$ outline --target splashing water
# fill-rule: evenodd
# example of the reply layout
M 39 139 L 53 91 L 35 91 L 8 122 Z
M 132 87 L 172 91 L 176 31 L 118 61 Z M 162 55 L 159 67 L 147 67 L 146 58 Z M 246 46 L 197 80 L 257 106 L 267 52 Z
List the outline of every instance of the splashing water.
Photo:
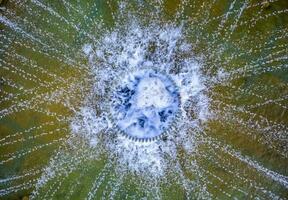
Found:
M 1 68 L 0 163 L 0 199 L 12 199 L 28 197 L 35 199 L 248 199 L 286 199 L 288 192 L 288 120 L 287 70 L 288 6 L 286 1 L 278 0 L 256 1 L 217 1 L 213 0 L 169 1 L 88 1 L 10 0 L 0 2 L 0 64 Z
M 173 115 L 177 112 L 179 102 L 178 93 L 172 82 L 165 76 L 156 72 L 148 70 L 138 72 L 127 77 L 125 81 L 126 83 L 116 91 L 111 101 L 114 103 L 111 106 L 112 113 L 119 128 L 131 138 L 143 140 L 153 139 L 161 135 L 163 131 L 169 127 L 169 125 L 173 119 Z

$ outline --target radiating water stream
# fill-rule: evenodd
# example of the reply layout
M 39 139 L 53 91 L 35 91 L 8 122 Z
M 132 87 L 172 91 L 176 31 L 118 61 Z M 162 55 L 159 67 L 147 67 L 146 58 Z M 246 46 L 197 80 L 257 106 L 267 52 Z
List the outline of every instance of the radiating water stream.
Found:
M 20 199 L 28 197 L 34 199 L 271 199 L 287 199 L 288 193 L 288 14 L 288 3 L 284 0 L 241 0 L 237 1 L 215 0 L 160 0 L 156 1 L 134 0 L 130 1 L 74 0 L 1 0 L 0 5 L 0 63 L 1 69 L 0 96 L 0 199 Z

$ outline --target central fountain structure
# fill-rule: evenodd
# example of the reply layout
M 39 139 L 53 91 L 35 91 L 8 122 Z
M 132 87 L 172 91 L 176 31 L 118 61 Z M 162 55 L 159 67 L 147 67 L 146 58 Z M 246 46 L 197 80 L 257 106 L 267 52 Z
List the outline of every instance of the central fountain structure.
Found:
M 288 78 L 288 1 L 280 0 L 251 1 L 247 0 L 188 0 L 182 1 L 170 0 L 120 1 L 73 0 L 0 0 L 0 189 L 0 199 L 148 199 L 287 199 L 288 189 Z
M 177 113 L 180 102 L 180 96 L 176 86 L 170 78 L 162 73 L 152 70 L 142 70 L 128 74 L 117 86 L 116 89 L 111 98 L 112 101 L 111 112 L 114 117 L 115 124 L 120 130 L 120 132 L 132 139 L 140 141 L 150 141 L 159 138 L 170 126 Z

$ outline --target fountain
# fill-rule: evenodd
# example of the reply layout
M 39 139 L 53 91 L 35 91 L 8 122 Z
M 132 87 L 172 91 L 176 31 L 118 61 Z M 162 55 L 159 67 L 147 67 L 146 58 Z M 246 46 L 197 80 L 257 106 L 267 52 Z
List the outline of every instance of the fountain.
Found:
M 0 69 L 1 73 L 0 92 L 1 97 L 0 132 L 0 199 L 233 199 L 286 199 L 288 190 L 288 151 L 287 72 L 288 4 L 283 0 L 243 1 L 188 0 L 128 1 L 62 0 L 58 1 L 46 0 L 0 0 Z
M 130 139 L 138 139 L 144 141 L 156 139 L 167 129 L 168 129 L 171 122 L 178 109 L 179 101 L 179 95 L 175 86 L 167 77 L 154 71 L 144 70 L 130 75 L 124 79 L 124 85 L 118 88 L 112 98 L 113 105 L 111 105 L 112 111 L 112 116 L 114 116 L 117 125 Z

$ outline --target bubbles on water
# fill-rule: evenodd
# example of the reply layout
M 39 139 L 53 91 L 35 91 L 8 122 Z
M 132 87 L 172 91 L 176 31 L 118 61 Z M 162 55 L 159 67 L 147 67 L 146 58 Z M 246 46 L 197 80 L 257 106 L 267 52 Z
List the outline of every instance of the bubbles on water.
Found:
M 156 25 L 142 26 L 134 21 L 130 26 L 112 31 L 103 36 L 96 47 L 88 43 L 82 48 L 89 60 L 94 76 L 95 82 L 91 91 L 92 98 L 88 98 L 86 104 L 91 106 L 82 108 L 71 124 L 72 132 L 86 139 L 91 148 L 99 149 L 102 145 L 111 156 L 116 157 L 116 168 L 121 171 L 125 169 L 126 172 L 135 173 L 144 178 L 162 176 L 167 172 L 170 160 L 166 158 L 176 159 L 177 155 L 176 147 L 183 144 L 187 148 L 193 149 L 193 139 L 186 130 L 189 126 L 196 128 L 200 120 L 205 120 L 208 113 L 208 97 L 203 94 L 204 87 L 200 68 L 201 64 L 192 54 L 190 46 L 183 38 L 181 27 L 170 26 L 155 29 Z M 184 58 L 176 61 L 169 57 L 176 55 L 186 54 Z M 189 108 L 194 109 L 193 119 L 188 117 L 186 113 Z M 182 130 L 178 132 L 180 125 Z
M 180 103 L 179 95 L 176 87 L 172 81 L 167 78 L 166 76 L 154 71 L 148 70 L 138 71 L 124 78 L 120 86 L 118 86 L 111 99 L 111 113 L 118 127 L 126 134 L 134 139 L 144 139 L 142 140 L 154 139 L 161 135 L 169 126 L 177 113 L 178 107 Z
M 14 198 L 14 194 L 22 196 L 32 193 L 31 198 L 50 199 L 61 197 L 67 199 L 91 199 L 95 198 L 110 199 L 144 198 L 159 199 L 229 199 L 236 198 L 285 199 L 288 186 L 286 169 L 287 163 L 287 83 L 285 75 L 287 71 L 287 9 L 284 1 L 272 0 L 263 2 L 241 1 L 129 1 L 125 2 L 105 1 L 60 1 L 38 0 L 28 1 L 10 0 L 1 10 L 0 53 L 1 78 L 0 82 L 1 104 L 1 114 L 0 163 L 0 197 Z

